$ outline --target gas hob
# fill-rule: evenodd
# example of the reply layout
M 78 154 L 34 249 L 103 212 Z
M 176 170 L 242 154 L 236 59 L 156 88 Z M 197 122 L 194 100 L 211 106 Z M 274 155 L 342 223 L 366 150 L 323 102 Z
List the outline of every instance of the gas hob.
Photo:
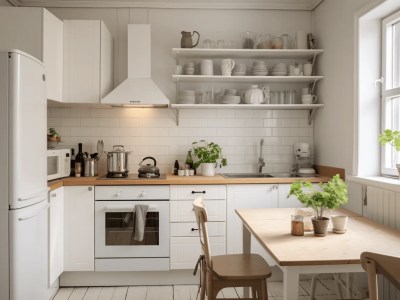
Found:
M 97 180 L 164 180 L 166 179 L 166 175 L 161 173 L 159 177 L 149 177 L 151 178 L 144 177 L 140 178 L 139 179 L 138 174 L 128 174 L 128 176 L 126 177 L 107 177 L 107 175 L 102 176 L 97 178 Z

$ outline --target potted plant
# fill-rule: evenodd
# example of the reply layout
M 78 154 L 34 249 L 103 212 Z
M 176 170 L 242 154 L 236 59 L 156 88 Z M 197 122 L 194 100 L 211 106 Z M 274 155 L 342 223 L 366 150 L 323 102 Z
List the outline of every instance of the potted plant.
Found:
M 222 156 L 222 151 L 221 147 L 217 144 L 212 142 L 208 144 L 205 140 L 201 140 L 198 142 L 193 142 L 192 145 L 194 154 L 197 160 L 194 164 L 195 169 L 201 165 L 202 171 L 203 176 L 215 176 L 215 169 L 217 165 L 217 161 L 221 159 L 221 165 L 226 167 L 227 163 L 227 159 Z
M 340 178 L 339 174 L 336 174 L 331 180 L 325 183 L 319 183 L 320 190 L 315 190 L 310 182 L 306 182 L 298 181 L 291 184 L 289 193 L 287 197 L 293 195 L 297 197 L 300 202 L 313 209 L 315 214 L 312 220 L 315 236 L 325 236 L 329 222 L 329 218 L 323 216 L 324 210 L 326 209 L 335 209 L 347 203 L 348 199 L 346 183 Z
M 400 131 L 395 131 L 388 129 L 387 129 L 380 135 L 379 136 L 379 140 L 382 146 L 383 145 L 389 144 L 396 150 L 394 151 L 400 152 Z M 400 164 L 399 160 L 397 164 L 396 162 L 396 167 L 398 171 L 399 177 L 400 175 Z
M 47 136 L 47 140 L 48 148 L 55 148 L 61 140 L 61 138 L 60 136 L 54 128 L 49 128 L 49 130 Z

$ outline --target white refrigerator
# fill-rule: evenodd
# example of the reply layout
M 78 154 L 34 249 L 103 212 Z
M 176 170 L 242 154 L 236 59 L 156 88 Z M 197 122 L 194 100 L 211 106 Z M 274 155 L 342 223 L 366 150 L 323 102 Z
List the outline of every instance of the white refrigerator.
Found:
M 0 51 L 0 225 L 0 298 L 15 300 L 42 300 L 47 298 L 48 280 L 48 202 L 46 144 L 47 120 L 47 109 L 45 75 L 44 66 L 39 60 L 18 50 Z

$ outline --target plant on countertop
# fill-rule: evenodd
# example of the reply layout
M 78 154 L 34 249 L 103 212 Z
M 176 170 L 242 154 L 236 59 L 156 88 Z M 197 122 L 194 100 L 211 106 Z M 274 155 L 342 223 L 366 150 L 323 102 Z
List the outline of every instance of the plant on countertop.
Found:
M 347 185 L 340 177 L 337 173 L 331 180 L 325 183 L 319 183 L 321 190 L 314 190 L 311 182 L 304 182 L 300 181 L 292 183 L 290 187 L 290 191 L 287 197 L 289 197 L 292 195 L 296 196 L 300 202 L 313 209 L 315 213 L 315 218 L 322 221 L 323 217 L 324 208 L 333 209 L 340 207 L 348 202 Z
M 49 128 L 49 130 L 47 136 L 49 141 L 60 141 L 61 139 L 60 135 L 57 132 L 54 128 Z
M 395 131 L 388 129 L 387 129 L 380 135 L 379 136 L 379 140 L 381 144 L 382 145 L 389 144 L 393 146 L 396 151 L 400 152 L 400 131 Z
M 227 165 L 227 159 L 222 156 L 222 151 L 221 147 L 217 144 L 212 142 L 208 144 L 205 140 L 201 140 L 198 142 L 193 142 L 192 145 L 195 157 L 198 159 L 194 164 L 194 168 L 198 168 L 202 163 L 212 163 L 216 164 L 217 160 L 221 159 L 221 163 L 223 167 Z

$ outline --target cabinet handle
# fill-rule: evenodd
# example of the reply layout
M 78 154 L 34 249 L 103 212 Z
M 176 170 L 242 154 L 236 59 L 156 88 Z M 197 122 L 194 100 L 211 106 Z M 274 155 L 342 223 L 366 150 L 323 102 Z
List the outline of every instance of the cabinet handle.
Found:
M 196 194 L 197 193 L 202 194 L 200 193 L 205 194 L 206 194 L 206 191 L 192 191 L 192 194 Z
M 52 193 L 51 196 L 52 197 L 56 197 L 56 193 Z
M 88 191 L 92 191 L 92 187 L 88 187 Z
M 196 228 L 191 228 L 192 233 L 194 231 L 198 231 L 198 229 Z
M 272 188 L 274 189 L 278 189 L 278 185 L 274 184 Z

